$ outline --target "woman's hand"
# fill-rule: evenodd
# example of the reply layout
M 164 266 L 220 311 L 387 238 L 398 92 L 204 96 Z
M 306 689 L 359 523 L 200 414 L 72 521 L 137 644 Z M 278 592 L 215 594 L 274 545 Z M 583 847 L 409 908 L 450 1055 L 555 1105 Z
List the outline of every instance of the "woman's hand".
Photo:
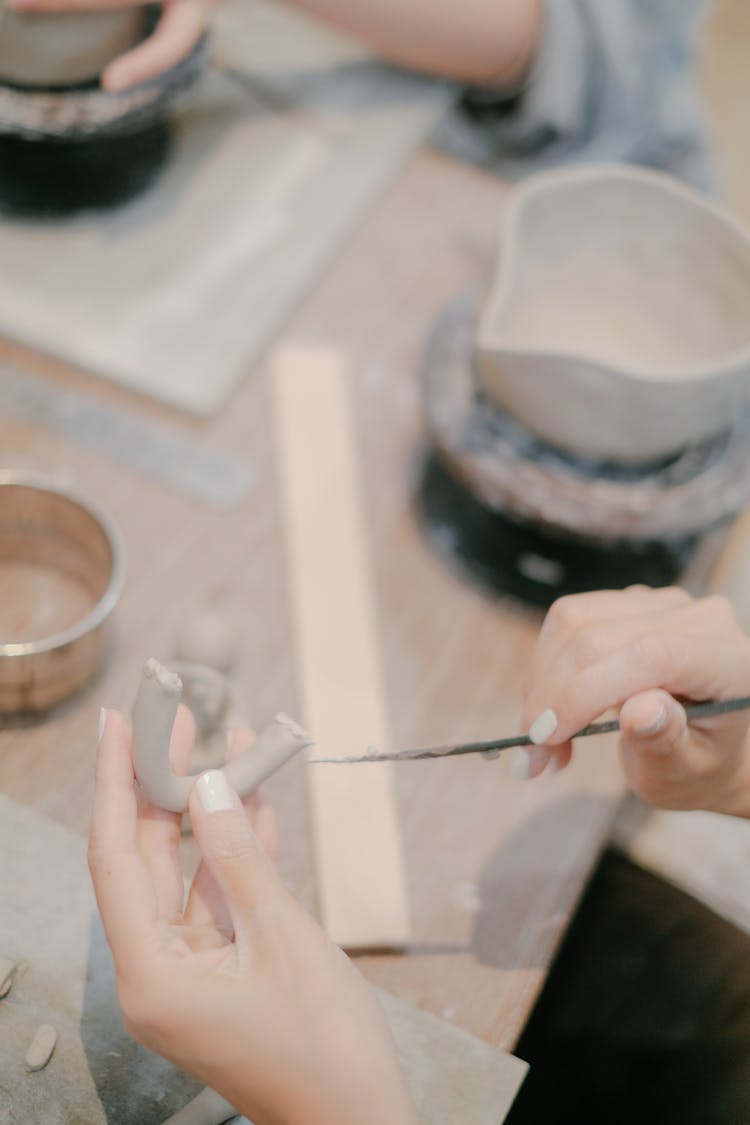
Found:
M 241 803 L 220 771 L 209 771 L 196 782 L 190 800 L 191 825 L 203 858 L 186 900 L 178 854 L 180 818 L 136 797 L 128 724 L 120 713 L 109 711 L 99 747 L 89 858 L 97 899 L 113 956 L 126 1027 L 132 1036 L 214 1088 L 257 1125 L 376 1125 L 416 1125 L 416 1118 L 379 1005 L 359 973 L 286 890 L 264 852 Z M 172 739 L 171 756 L 176 771 L 183 771 L 193 733 L 187 712 L 181 709 Z M 249 732 L 237 732 L 233 749 L 237 753 L 248 746 Z M 265 815 L 255 799 L 255 809 L 259 830 Z
M 106 67 L 101 76 L 101 87 L 111 92 L 119 92 L 152 79 L 175 66 L 188 55 L 198 42 L 205 30 L 218 0 L 161 0 L 161 16 L 151 35 L 127 52 L 115 59 Z M 23 13 L 54 13 L 90 11 L 119 8 L 124 6 L 123 0 L 6 0 L 8 7 Z M 152 0 L 128 0 L 133 4 L 147 4 Z
M 622 731 L 620 745 L 622 763 L 631 788 L 649 803 L 666 808 L 696 808 L 750 817 L 750 749 L 747 738 L 750 713 L 744 712 L 687 723 L 682 701 L 722 700 L 750 694 L 750 639 L 737 624 L 729 602 L 720 598 L 694 599 L 682 590 L 635 587 L 623 592 L 599 592 L 562 598 L 551 607 L 537 642 L 524 703 L 524 723 L 537 747 L 519 751 L 514 767 L 517 776 L 536 777 L 551 760 L 555 769 L 566 766 L 572 754 L 571 735 L 612 708 L 618 709 Z

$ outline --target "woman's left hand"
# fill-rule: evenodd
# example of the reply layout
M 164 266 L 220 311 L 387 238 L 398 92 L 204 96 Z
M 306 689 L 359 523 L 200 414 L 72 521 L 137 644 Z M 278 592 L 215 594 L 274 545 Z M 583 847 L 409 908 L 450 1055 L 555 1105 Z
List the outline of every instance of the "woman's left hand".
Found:
M 181 816 L 158 808 L 135 792 L 129 725 L 121 714 L 109 710 L 99 748 L 89 856 L 96 896 L 115 963 L 119 997 L 129 1034 L 203 1081 L 258 1125 L 379 1125 L 416 1125 L 417 1119 L 379 1003 L 359 972 L 298 903 L 277 875 L 266 853 L 275 826 L 256 796 L 250 804 L 256 831 L 222 771 L 207 771 L 193 785 L 190 801 L 192 829 L 203 859 L 186 899 L 178 849 Z M 183 772 L 192 737 L 190 717 L 182 708 L 172 736 L 171 759 L 175 772 Z M 235 732 L 234 752 L 248 748 L 249 732 Z

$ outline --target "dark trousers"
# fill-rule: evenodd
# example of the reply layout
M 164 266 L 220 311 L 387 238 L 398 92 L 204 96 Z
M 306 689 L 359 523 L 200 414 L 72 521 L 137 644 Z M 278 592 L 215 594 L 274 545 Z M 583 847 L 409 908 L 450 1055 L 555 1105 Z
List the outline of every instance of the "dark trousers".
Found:
M 516 1052 L 532 1064 L 530 1073 L 508 1120 L 508 1125 L 744 1125 L 750 1125 L 750 937 L 684 893 L 634 865 L 618 854 L 608 851 L 594 875 Z

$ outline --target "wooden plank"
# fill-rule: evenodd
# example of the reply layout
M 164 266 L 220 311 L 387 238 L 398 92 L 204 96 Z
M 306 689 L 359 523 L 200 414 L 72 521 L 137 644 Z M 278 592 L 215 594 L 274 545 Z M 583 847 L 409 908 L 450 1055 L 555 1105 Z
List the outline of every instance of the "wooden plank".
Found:
M 304 721 L 318 741 L 312 753 L 341 758 L 366 744 L 388 745 L 378 638 L 359 485 L 358 461 L 343 357 L 332 349 L 299 347 L 279 351 L 274 366 L 275 401 L 287 531 L 289 572 L 298 669 L 304 706 Z M 409 936 L 409 910 L 391 765 L 359 767 L 316 766 L 308 770 L 322 921 L 332 938 L 346 949 L 401 946 Z

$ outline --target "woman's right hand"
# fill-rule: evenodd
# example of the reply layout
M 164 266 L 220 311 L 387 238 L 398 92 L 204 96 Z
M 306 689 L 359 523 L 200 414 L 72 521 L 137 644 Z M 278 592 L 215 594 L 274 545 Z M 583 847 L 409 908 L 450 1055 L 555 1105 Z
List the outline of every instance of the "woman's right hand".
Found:
M 613 707 L 619 712 L 621 761 L 629 784 L 643 799 L 659 807 L 678 809 L 698 808 L 750 817 L 750 745 L 748 741 L 749 710 L 687 723 L 684 702 L 750 696 L 750 639 L 738 625 L 729 602 L 719 597 L 695 599 L 683 590 L 634 587 L 624 591 L 603 591 L 566 597 L 552 605 L 537 640 L 524 705 L 524 724 L 537 746 L 519 752 L 515 773 L 529 778 L 540 774 L 551 760 L 560 769 L 570 761 L 574 733 Z
M 186 901 L 178 855 L 180 817 L 136 798 L 129 725 L 121 714 L 109 710 L 99 748 L 90 847 L 90 865 L 99 907 L 114 959 L 120 999 L 127 1027 L 132 1036 L 211 1086 L 258 1125 L 416 1125 L 417 1119 L 379 1003 L 360 974 L 286 889 L 262 849 L 242 805 L 221 771 L 208 771 L 194 785 L 190 803 L 192 826 L 203 860 Z M 176 724 L 170 752 L 175 769 L 185 762 L 191 733 L 183 711 Z

